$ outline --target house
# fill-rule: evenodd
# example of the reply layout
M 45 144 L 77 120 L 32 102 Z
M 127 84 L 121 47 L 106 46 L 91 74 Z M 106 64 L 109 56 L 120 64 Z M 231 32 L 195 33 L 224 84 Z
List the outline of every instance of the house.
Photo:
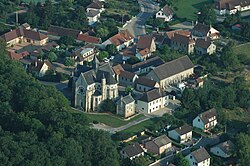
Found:
M 216 109 L 212 108 L 214 109 L 211 109 L 198 115 L 193 121 L 193 127 L 196 127 L 201 129 L 205 131 L 207 131 L 215 127 L 217 123 L 217 113 Z
M 169 104 L 169 99 L 165 92 L 160 89 L 153 89 L 143 93 L 145 94 L 143 94 L 137 101 L 137 106 L 138 110 L 139 110 L 145 113 L 149 114 L 159 110 Z
M 85 61 L 90 62 L 93 60 L 94 56 L 94 55 L 98 54 L 97 50 L 96 50 L 94 45 L 91 45 L 89 44 L 85 46 L 79 49 L 78 49 L 72 53 L 71 57 L 79 64 L 83 65 L 84 60 Z
M 199 55 L 203 55 L 206 54 L 210 55 L 215 53 L 216 51 L 216 46 L 213 41 L 207 38 L 201 39 L 203 38 L 200 38 L 196 40 L 195 43 L 195 53 Z
M 87 35 L 89 34 L 83 34 L 83 32 L 82 31 L 68 28 L 61 27 L 57 26 L 51 25 L 50 26 L 48 29 L 48 36 L 53 40 L 59 40 L 61 36 L 62 37 L 65 36 L 69 36 L 73 37 L 76 41 L 80 42 L 84 42 L 92 44 L 99 44 L 101 41 L 101 39 L 93 36 Z
M 220 32 L 214 28 L 210 25 L 206 25 L 201 23 L 197 23 L 193 28 L 191 31 L 192 37 L 195 38 L 207 38 L 207 37 L 212 39 L 213 40 L 218 39 L 220 36 Z
M 103 101 L 107 99 L 114 99 L 118 97 L 118 83 L 116 79 L 115 73 L 112 68 L 110 64 L 111 63 L 105 63 L 101 64 L 95 56 L 92 62 L 92 67 L 89 67 L 78 65 L 76 69 L 75 70 L 74 75 L 72 79 L 73 85 L 72 83 L 72 88 L 74 93 L 74 97 L 73 99 L 75 108 L 76 107 L 77 107 L 86 112 L 91 112 L 89 111 L 97 110 L 99 106 L 102 102 Z
M 116 46 L 118 52 L 119 51 L 120 51 L 125 48 L 129 46 L 134 43 L 134 36 L 132 36 L 132 34 L 127 30 L 123 30 L 119 32 L 115 35 L 110 38 L 101 44 L 105 47 L 108 45 L 113 44 Z
M 154 153 L 159 155 L 167 151 L 171 150 L 172 146 L 172 142 L 166 135 L 162 135 L 149 141 L 145 143 L 145 149 L 147 149 L 147 151 Z
M 117 100 L 116 110 L 117 114 L 125 118 L 127 118 L 133 116 L 135 113 L 135 101 L 131 95 L 131 94 L 128 95 L 123 97 L 122 95 L 118 101 Z
M 184 36 L 189 37 L 191 36 L 191 32 L 186 30 L 172 30 L 174 31 L 169 31 L 165 33 L 164 45 L 165 43 L 170 47 L 171 47 L 171 43 L 172 39 L 176 33 L 177 34 Z
M 223 142 L 210 148 L 210 152 L 217 156 L 224 158 L 227 158 L 231 156 L 232 154 L 233 149 L 234 151 L 235 145 L 229 140 L 224 142 Z
M 165 21 L 165 22 L 169 22 L 172 21 L 173 16 L 174 14 L 172 9 L 167 5 L 166 5 L 156 13 L 156 17 L 157 19 L 161 19 Z
M 87 13 L 92 10 L 92 11 L 95 10 L 93 11 L 98 11 L 100 13 L 104 11 L 105 9 L 104 8 L 104 4 L 101 2 L 99 1 L 95 1 L 93 2 L 86 7 L 86 9 Z
M 28 71 L 33 74 L 37 77 L 41 77 L 45 76 L 47 71 L 52 70 L 53 68 L 52 64 L 48 61 L 36 60 L 34 62 L 33 61 L 29 67 Z
M 119 82 L 119 76 L 122 71 L 124 71 L 123 67 L 119 64 L 116 65 L 115 64 L 112 68 L 115 74 L 117 82 L 118 80 Z
M 160 88 L 166 89 L 169 85 L 174 84 L 180 82 L 184 80 L 194 73 L 194 66 L 192 62 L 187 55 L 179 58 L 163 64 L 155 68 L 149 72 L 146 76 L 147 78 L 152 79 L 160 84 Z
M 136 74 L 128 71 L 120 71 L 119 78 L 119 85 L 123 86 L 127 87 L 125 86 L 130 86 L 134 87 L 134 83 L 135 81 L 138 77 Z
M 14 30 L 12 30 L 6 33 L 1 36 L 0 37 L 1 38 L 6 42 L 7 47 L 9 47 L 17 44 L 20 43 L 26 42 L 29 43 L 36 45 L 45 45 L 47 43 L 48 39 L 48 37 L 44 34 L 40 33 L 40 32 L 28 29 L 26 29 L 22 26 L 21 26 Z
M 131 160 L 135 158 L 140 156 L 144 156 L 144 151 L 140 145 L 138 144 L 140 143 L 134 143 L 136 144 L 129 145 L 125 147 L 121 150 L 121 155 L 123 159 L 128 158 Z
M 146 92 L 155 88 L 160 88 L 159 84 L 155 81 L 142 76 L 138 77 L 135 81 L 135 88 L 137 91 Z
M 166 37 L 166 32 L 161 32 L 155 31 L 157 32 L 152 32 L 152 34 L 151 34 L 155 39 L 155 43 L 157 47 L 162 47 L 165 43 L 166 45 L 166 40 L 165 42 L 167 35 Z
M 210 162 L 211 158 L 210 156 L 204 147 L 202 147 L 192 152 L 188 155 L 185 158 L 189 161 L 189 165 L 192 166 L 210 166 Z
M 26 51 L 21 53 L 17 53 L 13 51 L 8 51 L 8 56 L 9 54 L 10 59 L 14 60 L 18 60 L 22 59 L 30 54 Z
M 190 36 L 186 36 L 178 33 L 174 33 L 172 38 L 171 41 L 171 48 L 174 50 L 180 51 L 189 55 L 189 54 L 193 54 L 194 52 L 195 40 Z
M 136 56 L 139 60 L 144 61 L 150 57 L 152 55 L 149 49 L 147 48 L 144 49 L 139 51 L 136 55 Z
M 137 46 L 136 48 L 137 52 L 138 52 L 147 48 L 148 48 L 150 52 L 155 52 L 156 50 L 155 38 L 151 35 L 146 35 L 142 36 L 139 36 L 138 39 Z
M 214 4 L 216 14 L 219 15 L 224 15 L 229 14 L 227 15 L 236 14 L 238 12 L 240 12 L 250 10 L 250 1 L 248 0 L 216 0 Z
M 133 45 L 129 46 L 118 53 L 122 56 L 122 60 L 125 61 L 126 61 L 132 57 L 136 56 L 136 45 Z
M 179 127 L 173 130 L 168 131 L 168 137 L 169 137 L 181 143 L 184 143 L 189 141 L 192 140 L 192 127 L 186 124 L 184 125 Z
M 231 25 L 231 29 L 235 31 L 241 31 L 242 29 L 242 25 L 240 24 L 236 24 L 232 26 Z
M 88 25 L 90 25 L 90 26 L 96 23 L 96 21 L 97 23 L 99 19 L 101 15 L 100 16 L 101 13 L 99 11 L 95 10 L 89 10 L 86 14 L 88 21 Z
M 132 72 L 138 74 L 148 73 L 149 72 L 156 67 L 161 65 L 164 64 L 164 61 L 160 58 L 156 56 L 157 57 L 150 58 L 145 61 L 140 62 L 132 65 L 127 63 L 123 64 L 122 63 L 122 67 L 124 68 L 124 70 Z

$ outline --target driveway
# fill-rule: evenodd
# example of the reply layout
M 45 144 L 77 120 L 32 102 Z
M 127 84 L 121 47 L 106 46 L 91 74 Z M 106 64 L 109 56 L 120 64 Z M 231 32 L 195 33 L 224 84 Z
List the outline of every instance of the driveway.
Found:
M 159 9 L 158 5 L 154 2 L 150 0 L 138 0 L 138 4 L 139 2 L 141 12 L 128 23 L 127 24 L 123 29 L 128 29 L 130 33 L 136 37 L 141 35 L 145 35 L 146 33 L 145 27 L 145 23 L 152 15 L 156 13 Z

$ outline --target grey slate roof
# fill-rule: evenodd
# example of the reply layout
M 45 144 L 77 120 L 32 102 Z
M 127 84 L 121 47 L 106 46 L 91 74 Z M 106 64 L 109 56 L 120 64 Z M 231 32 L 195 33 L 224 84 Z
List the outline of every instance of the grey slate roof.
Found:
M 149 67 L 156 67 L 161 65 L 165 63 L 164 62 L 161 58 L 157 57 L 153 57 L 153 58 L 148 59 L 145 61 L 140 62 L 133 65 L 128 64 L 126 63 L 127 64 L 122 64 L 122 67 L 126 70 L 131 72 L 135 72 L 139 71 L 140 68 L 141 70 Z
M 191 155 L 195 158 L 198 163 L 210 158 L 210 156 L 204 147 L 201 148 L 196 150 L 192 152 L 191 151 Z
M 128 104 L 134 102 L 135 101 L 131 95 L 130 94 L 120 99 L 124 102 L 124 104 Z
M 144 93 L 143 96 L 138 100 L 146 102 L 150 102 L 154 100 L 158 99 L 166 94 L 164 93 L 166 92 L 163 92 L 158 89 L 153 89 L 149 91 Z
M 192 127 L 186 124 L 184 125 L 179 127 L 175 129 L 176 132 L 181 135 L 188 133 L 188 132 L 192 131 Z
M 124 148 L 123 147 L 123 151 L 129 156 L 127 157 L 133 157 L 137 155 L 142 153 L 143 152 L 144 152 L 142 148 L 140 147 L 139 143 L 134 143 L 136 144 L 129 145 Z
M 86 13 L 87 17 L 93 17 L 99 14 L 100 14 L 100 12 L 95 10 L 88 10 L 90 11 Z
M 229 139 L 228 141 L 226 141 L 214 146 L 214 147 L 218 147 L 224 152 L 227 154 L 230 154 L 233 149 L 235 146 Z
M 179 73 L 189 69 L 193 68 L 194 66 L 192 62 L 189 58 L 188 56 L 184 56 L 182 57 L 181 57 L 172 61 L 166 63 L 155 68 L 153 71 L 160 80 L 164 79 Z
M 155 81 L 142 76 L 139 77 L 139 78 L 135 80 L 135 83 L 141 85 L 143 85 L 149 87 L 154 87 L 155 86 L 157 82 Z
M 197 23 L 192 30 L 192 31 L 196 31 L 202 33 L 203 35 L 207 35 L 208 31 L 209 33 L 210 28 L 210 27 L 211 26 L 200 23 Z
M 171 143 L 171 140 L 165 135 L 161 135 L 163 136 L 160 136 L 156 138 L 155 137 L 152 141 L 159 147 L 161 147 L 168 144 L 169 143 Z
M 200 114 L 199 116 L 204 123 L 205 124 L 207 124 L 208 123 L 210 118 L 215 117 L 213 116 L 217 117 L 217 112 L 215 108 L 213 108 L 209 110 Z

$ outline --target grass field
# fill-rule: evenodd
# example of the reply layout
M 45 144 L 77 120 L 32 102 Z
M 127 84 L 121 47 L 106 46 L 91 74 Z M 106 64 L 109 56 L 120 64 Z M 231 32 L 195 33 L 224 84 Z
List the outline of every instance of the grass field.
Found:
M 237 54 L 243 54 L 247 56 L 249 56 L 250 50 L 250 43 L 248 43 L 243 45 L 236 47 L 238 46 L 234 47 L 234 52 Z
M 45 0 L 22 0 L 27 3 L 33 2 L 32 3 L 45 2 Z
M 187 18 L 187 20 L 196 21 L 197 19 L 197 12 L 201 9 L 204 4 L 207 4 L 213 2 L 213 0 L 177 0 L 173 2 L 173 6 L 175 10 L 176 8 L 178 9 L 174 11 L 176 12 L 177 17 L 182 18 Z
M 154 121 L 152 119 L 148 119 L 150 120 L 147 120 L 141 123 L 131 127 L 120 132 L 127 133 L 131 133 L 135 134 L 151 126 L 152 124 L 153 126 Z
M 136 120 L 144 116 L 145 115 L 140 114 L 131 119 L 126 121 L 121 119 L 118 117 L 112 115 L 104 114 L 86 114 L 88 113 L 84 114 L 91 120 L 89 121 L 94 121 L 94 120 L 100 123 L 103 123 L 109 126 L 114 127 L 119 127 L 127 124 L 132 121 Z

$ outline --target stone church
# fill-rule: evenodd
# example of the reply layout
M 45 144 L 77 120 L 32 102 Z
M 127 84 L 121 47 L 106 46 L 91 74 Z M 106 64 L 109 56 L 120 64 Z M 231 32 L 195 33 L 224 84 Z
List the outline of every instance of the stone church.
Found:
M 76 68 L 74 73 L 72 85 L 74 96 L 74 106 L 81 109 L 86 112 L 94 111 L 98 109 L 99 104 L 103 101 L 107 99 L 113 99 L 118 97 L 118 82 L 117 82 L 115 74 L 112 68 L 109 63 L 105 63 L 101 64 L 100 63 L 96 57 L 94 57 L 94 59 L 92 63 L 92 67 L 90 67 L 79 65 Z

